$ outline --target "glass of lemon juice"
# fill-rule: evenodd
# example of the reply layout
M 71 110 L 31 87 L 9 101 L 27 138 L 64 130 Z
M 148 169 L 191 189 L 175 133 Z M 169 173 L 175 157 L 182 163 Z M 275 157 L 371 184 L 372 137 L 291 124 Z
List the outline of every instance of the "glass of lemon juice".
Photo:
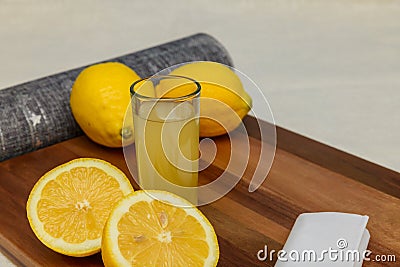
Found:
M 139 183 L 142 189 L 155 189 L 169 191 L 185 198 L 194 204 L 197 204 L 198 166 L 199 150 L 199 132 L 200 84 L 193 79 L 181 76 L 167 75 L 159 75 L 137 81 L 131 86 L 133 118 L 134 124 L 136 157 Z

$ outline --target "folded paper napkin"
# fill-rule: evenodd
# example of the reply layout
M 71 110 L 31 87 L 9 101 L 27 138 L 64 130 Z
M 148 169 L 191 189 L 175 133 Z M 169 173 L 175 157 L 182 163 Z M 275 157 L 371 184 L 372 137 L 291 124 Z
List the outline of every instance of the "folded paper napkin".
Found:
M 306 213 L 302 214 L 298 217 L 286 242 L 281 252 L 276 255 L 277 261 L 275 267 L 302 267 L 304 266 L 361 267 L 363 260 L 366 251 L 370 236 L 366 227 L 368 220 L 368 216 L 333 212 L 322 212 L 320 213 Z
M 82 131 L 73 118 L 69 105 L 69 97 L 72 85 L 76 77 L 86 66 L 67 71 L 15 86 L 0 90 L 0 161 L 44 147 L 81 135 Z M 163 69 L 176 64 L 192 61 L 213 61 L 232 66 L 232 61 L 226 49 L 214 38 L 206 34 L 196 34 L 164 44 L 108 60 L 122 63 L 132 68 L 139 76 L 144 77 L 150 76 Z

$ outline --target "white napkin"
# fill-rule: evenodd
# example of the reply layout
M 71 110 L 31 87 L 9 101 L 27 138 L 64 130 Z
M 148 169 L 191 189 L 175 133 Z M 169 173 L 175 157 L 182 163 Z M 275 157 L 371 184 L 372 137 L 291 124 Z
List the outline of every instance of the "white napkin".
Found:
M 281 253 L 281 259 L 276 255 L 277 261 L 275 267 L 295 267 L 312 266 L 353 267 L 361 267 L 370 236 L 366 227 L 368 220 L 368 216 L 333 212 L 322 212 L 320 213 L 305 213 L 300 215 L 297 219 L 287 240 Z

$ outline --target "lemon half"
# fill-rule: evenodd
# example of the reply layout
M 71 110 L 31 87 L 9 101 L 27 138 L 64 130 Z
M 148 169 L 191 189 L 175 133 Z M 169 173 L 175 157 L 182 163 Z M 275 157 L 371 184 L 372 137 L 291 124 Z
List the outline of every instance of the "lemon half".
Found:
M 176 267 L 197 266 L 216 266 L 219 258 L 219 249 L 216 235 L 212 226 L 205 216 L 195 207 L 185 208 L 181 206 L 191 206 L 189 202 L 169 192 L 154 190 L 145 191 L 141 190 L 133 193 L 121 200 L 112 211 L 104 229 L 102 244 L 102 258 L 106 267 L 115 266 L 172 266 Z
M 99 251 L 101 246 L 101 237 L 103 228 L 110 211 L 114 204 L 125 196 L 134 191 L 126 175 L 116 167 L 105 161 L 91 158 L 80 158 L 68 162 L 53 169 L 42 176 L 34 186 L 30 193 L 26 206 L 29 223 L 34 233 L 41 242 L 54 251 L 67 255 L 79 257 L 93 254 Z

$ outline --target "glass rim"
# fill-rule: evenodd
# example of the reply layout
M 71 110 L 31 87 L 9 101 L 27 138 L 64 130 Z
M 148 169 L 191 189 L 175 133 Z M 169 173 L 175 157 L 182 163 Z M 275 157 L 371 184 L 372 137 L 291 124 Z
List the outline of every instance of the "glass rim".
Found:
M 140 98 L 148 100 L 166 101 L 177 100 L 181 100 L 193 97 L 199 94 L 201 90 L 201 86 L 199 82 L 192 78 L 184 76 L 178 75 L 171 75 L 167 74 L 163 75 L 156 75 L 149 76 L 138 80 L 133 83 L 130 87 L 130 91 L 131 95 Z M 139 93 L 134 89 L 137 84 L 141 82 L 146 80 L 150 80 L 154 78 L 165 78 L 181 78 L 186 79 L 193 82 L 196 86 L 196 89 L 192 92 L 188 94 L 177 97 L 152 97 L 143 95 Z

